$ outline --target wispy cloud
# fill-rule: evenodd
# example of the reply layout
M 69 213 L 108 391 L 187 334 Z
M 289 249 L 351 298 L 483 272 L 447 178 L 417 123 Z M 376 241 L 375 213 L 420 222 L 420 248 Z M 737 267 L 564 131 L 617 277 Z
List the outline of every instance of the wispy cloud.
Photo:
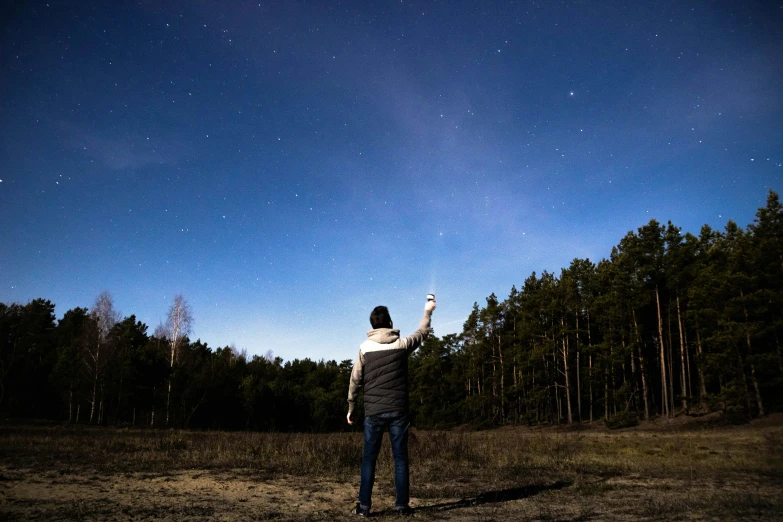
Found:
M 112 135 L 88 128 L 81 125 L 66 121 L 60 121 L 57 126 L 63 142 L 69 147 L 81 151 L 92 159 L 113 170 L 133 170 L 152 165 L 158 165 L 175 163 L 182 154 L 181 145 L 172 145 L 170 141 L 162 141 L 158 138 L 153 138 L 136 134 L 126 133 L 122 135 Z

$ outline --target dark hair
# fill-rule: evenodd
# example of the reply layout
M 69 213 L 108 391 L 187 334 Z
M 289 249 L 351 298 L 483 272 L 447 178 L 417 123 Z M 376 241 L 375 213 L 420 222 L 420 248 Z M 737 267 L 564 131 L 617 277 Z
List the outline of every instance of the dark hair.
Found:
M 392 321 L 388 310 L 386 306 L 376 306 L 373 310 L 370 316 L 370 322 L 373 329 L 384 328 L 392 328 Z

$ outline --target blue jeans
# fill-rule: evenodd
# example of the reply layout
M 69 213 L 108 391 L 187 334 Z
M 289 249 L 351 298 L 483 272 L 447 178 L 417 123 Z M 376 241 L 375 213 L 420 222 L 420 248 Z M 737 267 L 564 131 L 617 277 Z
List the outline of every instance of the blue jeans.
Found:
M 388 428 L 394 462 L 394 470 L 396 494 L 395 507 L 408 507 L 409 499 L 408 435 L 410 424 L 407 414 L 403 412 L 389 412 L 367 417 L 364 421 L 364 453 L 361 470 L 361 482 L 358 500 L 362 508 L 370 509 L 371 505 L 372 490 L 374 485 L 376 461 L 381 447 L 384 429 Z

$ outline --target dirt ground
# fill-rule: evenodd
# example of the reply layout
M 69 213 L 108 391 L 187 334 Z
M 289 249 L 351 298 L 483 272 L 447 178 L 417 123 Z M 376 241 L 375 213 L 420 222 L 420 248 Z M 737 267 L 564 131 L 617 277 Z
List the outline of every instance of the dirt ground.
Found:
M 213 520 L 222 521 L 279 520 L 347 520 L 356 518 L 348 514 L 356 499 L 357 485 L 352 481 L 338 482 L 286 476 L 271 478 L 241 471 L 193 470 L 161 474 L 129 473 L 116 475 L 44 473 L 0 468 L 0 517 L 4 520 L 78 520 L 103 521 L 146 520 L 179 521 Z M 489 491 L 471 498 L 412 498 L 411 505 L 416 509 L 415 520 L 479 521 L 504 520 L 781 520 L 780 497 L 783 492 L 778 485 L 727 481 L 709 484 L 660 478 L 622 476 L 576 484 L 565 482 Z M 393 490 L 391 486 L 378 488 L 372 517 L 380 520 L 393 517 Z M 721 512 L 719 496 L 730 503 L 732 512 Z M 737 506 L 745 497 L 747 505 L 737 513 Z M 708 504 L 717 500 L 714 510 Z
M 468 435 L 463 440 L 454 434 L 418 434 L 419 453 L 433 445 L 434 460 L 412 460 L 411 499 L 415 521 L 519 521 L 744 520 L 783 520 L 783 470 L 780 465 L 783 430 L 779 418 L 771 425 L 762 424 L 740 429 L 704 430 L 671 434 L 655 430 L 608 432 L 596 430 L 572 434 L 523 430 L 499 430 Z M 358 492 L 359 469 L 323 475 L 304 467 L 301 474 L 267 468 L 249 469 L 205 457 L 198 440 L 223 455 L 229 448 L 244 456 L 252 446 L 240 435 L 185 433 L 175 435 L 184 449 L 166 449 L 167 434 L 140 432 L 114 434 L 103 431 L 28 430 L 18 435 L 10 430 L 0 434 L 0 493 L 0 520 L 167 521 L 348 520 Z M 394 492 L 389 459 L 380 465 L 374 493 L 373 519 L 382 520 L 394 517 Z M 456 441 L 481 455 L 471 466 L 446 469 L 444 444 Z M 276 455 L 286 447 L 304 448 L 305 439 L 257 435 L 251 442 L 281 443 L 268 450 Z M 118 460 L 131 457 L 138 463 L 139 455 L 169 459 L 164 466 L 145 468 Z M 486 481 L 491 464 L 504 475 L 491 482 Z M 188 467 L 188 454 L 210 465 Z M 521 451 L 527 452 L 524 460 L 502 463 Z M 153 450 L 141 451 L 147 437 Z M 87 461 L 88 450 L 95 464 L 79 465 Z M 562 452 L 579 445 L 578 453 Z
M 309 478 L 285 477 L 266 478 L 237 471 L 196 470 L 163 474 L 131 473 L 107 477 L 98 475 L 62 475 L 56 472 L 39 473 L 28 470 L 3 470 L 0 485 L 0 505 L 6 519 L 21 520 L 217 520 L 233 521 L 256 520 L 338 520 L 346 517 L 356 498 L 356 485 L 350 482 L 315 481 Z M 434 503 L 430 500 L 427 505 L 455 503 L 462 499 L 442 499 Z M 380 499 L 374 510 L 380 518 L 383 514 L 383 504 L 388 503 Z M 422 506 L 416 499 L 412 499 L 413 506 Z

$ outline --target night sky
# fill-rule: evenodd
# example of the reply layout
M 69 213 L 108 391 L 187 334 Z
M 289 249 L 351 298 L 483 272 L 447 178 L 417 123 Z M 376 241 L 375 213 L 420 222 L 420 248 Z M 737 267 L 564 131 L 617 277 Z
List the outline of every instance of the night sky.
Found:
M 175 294 L 182 293 L 194 309 L 193 335 L 215 348 L 233 344 L 251 355 L 272 352 L 286 359 L 353 359 L 368 329 L 371 308 L 384 303 L 404 335 L 416 329 L 427 292 L 435 292 L 439 303 L 432 323 L 438 336 L 459 331 L 473 305 L 494 292 L 502 300 L 532 272 L 558 272 L 576 257 L 600 261 L 626 233 L 656 219 L 696 234 L 704 223 L 722 230 L 730 218 L 747 227 L 771 190 L 783 190 L 783 7 L 780 2 L 618 1 L 351 2 L 143 1 L 139 2 L 18 2 L 0 11 L 0 303 L 25 303 L 39 296 L 54 301 L 58 318 L 73 306 L 91 307 L 99 292 L 110 291 L 121 314 L 134 314 L 152 330 L 163 320 Z

